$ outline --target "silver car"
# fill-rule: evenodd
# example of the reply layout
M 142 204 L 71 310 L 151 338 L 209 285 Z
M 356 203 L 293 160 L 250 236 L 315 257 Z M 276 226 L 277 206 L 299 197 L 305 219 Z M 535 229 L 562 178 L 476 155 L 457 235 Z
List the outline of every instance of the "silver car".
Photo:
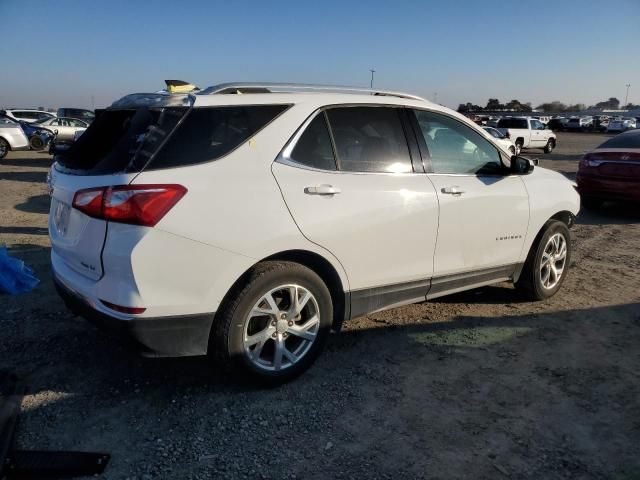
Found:
M 20 124 L 13 120 L 5 116 L 0 116 L 0 159 L 4 158 L 10 150 L 29 150 L 29 142 Z
M 45 128 L 52 131 L 57 130 L 57 140 L 70 141 L 74 140 L 74 135 L 79 131 L 83 132 L 88 127 L 88 123 L 78 119 L 72 118 L 54 117 L 52 118 L 43 119 L 32 123 L 33 126 Z

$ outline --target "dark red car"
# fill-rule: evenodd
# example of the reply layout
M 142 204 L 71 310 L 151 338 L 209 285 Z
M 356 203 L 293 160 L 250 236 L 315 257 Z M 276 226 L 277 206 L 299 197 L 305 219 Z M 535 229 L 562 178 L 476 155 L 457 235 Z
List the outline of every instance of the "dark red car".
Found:
M 609 139 L 594 150 L 585 154 L 579 165 L 577 177 L 578 190 L 583 204 L 586 208 L 598 208 L 606 200 L 640 202 L 640 129 L 628 131 Z

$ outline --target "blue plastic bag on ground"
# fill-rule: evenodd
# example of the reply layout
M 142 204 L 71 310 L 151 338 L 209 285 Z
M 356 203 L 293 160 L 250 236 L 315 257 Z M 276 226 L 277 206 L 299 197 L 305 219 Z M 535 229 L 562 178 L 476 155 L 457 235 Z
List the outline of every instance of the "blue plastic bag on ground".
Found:
M 35 287 L 39 282 L 33 270 L 29 267 L 25 265 L 23 261 L 9 256 L 5 247 L 0 247 L 0 293 L 8 293 L 13 295 L 29 291 Z

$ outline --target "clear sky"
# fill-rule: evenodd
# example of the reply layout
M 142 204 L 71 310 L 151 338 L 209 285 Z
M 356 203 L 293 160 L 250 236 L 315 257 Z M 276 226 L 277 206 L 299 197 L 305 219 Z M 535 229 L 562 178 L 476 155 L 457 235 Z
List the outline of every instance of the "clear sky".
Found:
M 360 85 L 369 86 L 370 68 L 376 68 L 374 87 L 407 91 L 433 99 L 436 92 L 438 102 L 453 107 L 466 100 L 483 105 L 491 96 L 505 102 L 513 98 L 536 105 L 544 101 L 591 104 L 614 95 L 623 102 L 627 83 L 632 83 L 629 100 L 640 104 L 640 0 L 545 0 L 331 1 L 225 1 L 175 0 L 171 1 L 69 0 L 0 0 L 0 21 L 2 36 L 0 43 L 0 106 L 91 107 L 93 95 L 95 107 L 104 107 L 122 95 L 137 91 L 153 91 L 163 87 L 165 78 L 178 78 L 204 86 L 229 81 L 276 81 Z

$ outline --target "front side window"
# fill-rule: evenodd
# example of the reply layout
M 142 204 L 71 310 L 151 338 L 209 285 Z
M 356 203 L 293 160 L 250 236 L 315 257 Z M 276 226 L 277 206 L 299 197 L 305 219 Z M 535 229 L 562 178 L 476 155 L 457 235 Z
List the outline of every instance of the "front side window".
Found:
M 334 139 L 339 168 L 343 171 L 362 172 L 400 173 L 412 172 L 412 165 L 407 142 L 400 118 L 398 109 L 386 107 L 367 107 L 344 107 L 327 109 L 327 114 L 332 134 Z
M 543 130 L 545 129 L 544 124 L 537 120 L 531 120 L 532 128 L 532 129 L 537 130 Z
M 336 170 L 336 165 L 330 135 L 327 126 L 324 112 L 321 112 L 312 120 L 298 140 L 290 156 L 293 161 L 314 168 L 325 170 Z
M 477 132 L 460 122 L 447 116 L 421 110 L 414 110 L 415 115 L 428 150 L 434 173 L 447 174 L 496 174 L 501 172 L 503 168 L 498 150 Z

